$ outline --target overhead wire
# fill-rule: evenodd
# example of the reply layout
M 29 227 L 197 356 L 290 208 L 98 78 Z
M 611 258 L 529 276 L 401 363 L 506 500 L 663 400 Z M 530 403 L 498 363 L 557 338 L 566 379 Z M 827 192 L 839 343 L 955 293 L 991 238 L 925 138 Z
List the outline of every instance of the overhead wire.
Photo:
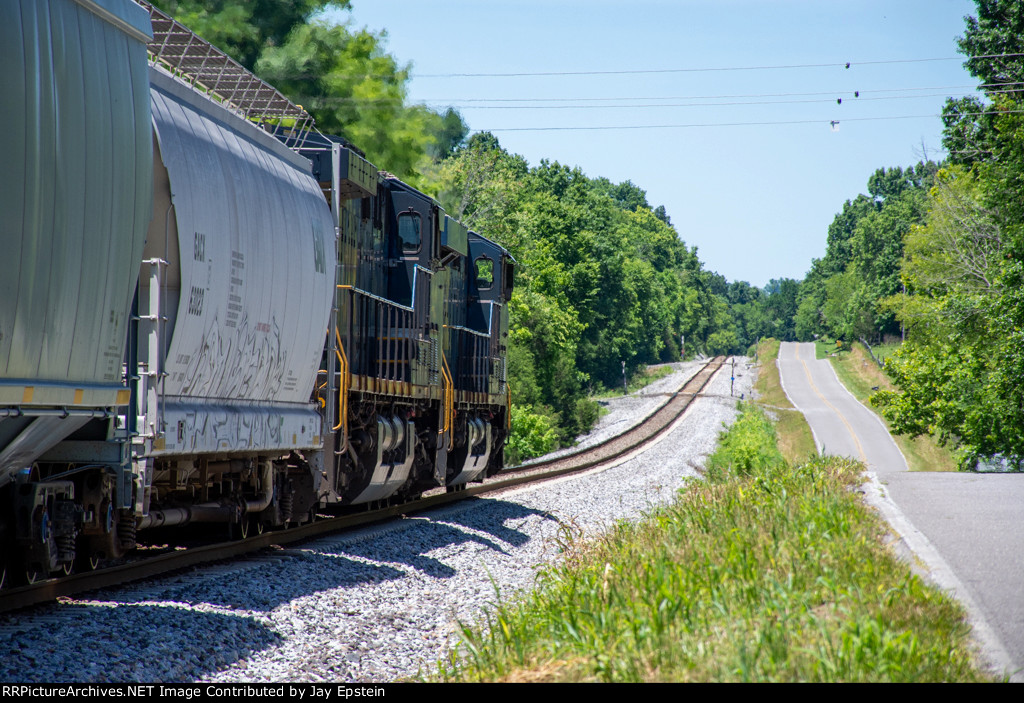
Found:
M 775 105 L 815 104 L 820 103 L 836 103 L 836 98 L 834 93 L 830 98 L 764 101 L 722 102 L 651 104 L 580 105 L 498 105 L 462 106 L 463 110 L 497 109 L 502 110 L 550 110 L 559 109 L 582 110 L 628 108 L 681 108 L 731 106 Z M 849 98 L 856 102 L 894 100 L 921 99 L 935 97 L 951 97 L 944 93 L 937 93 L 913 95 L 869 96 L 862 95 L 853 97 L 848 93 L 839 95 L 843 98 Z M 1024 92 L 1024 88 L 995 92 L 991 94 L 1007 94 Z
M 741 66 L 668 68 L 662 69 L 630 69 L 528 72 L 434 73 L 416 73 L 401 69 L 397 71 L 409 78 L 488 78 L 543 77 L 607 75 L 634 75 L 655 74 L 781 70 L 793 70 L 813 68 L 837 68 L 848 69 L 861 66 L 886 65 L 918 63 L 1024 57 L 1024 53 L 1001 53 L 976 56 L 966 59 L 962 56 L 858 61 L 841 61 L 821 63 Z M 379 73 L 349 74 L 338 72 L 331 72 L 333 77 L 353 79 L 380 78 L 392 80 L 396 77 L 396 73 Z M 280 80 L 308 78 L 319 78 L 320 74 L 305 72 L 282 72 L 275 75 L 275 79 Z
M 628 96 L 568 97 L 554 98 L 548 97 L 526 98 L 459 98 L 455 99 L 435 98 L 423 99 L 428 103 L 464 103 L 487 102 L 501 103 L 508 102 L 602 102 L 624 100 L 672 100 L 681 99 L 692 100 L 715 99 L 791 97 L 832 96 L 850 91 L 847 87 L 843 89 L 803 92 L 702 95 L 689 96 L 685 95 L 653 96 Z M 965 85 L 951 86 L 935 86 L 883 89 L 876 89 L 860 92 L 892 92 L 938 90 L 956 90 L 971 89 L 985 86 Z
M 425 98 L 414 103 L 437 107 L 456 107 L 462 109 L 498 108 L 508 103 L 562 103 L 579 102 L 604 103 L 633 100 L 638 101 L 673 100 L 714 100 L 756 98 L 798 98 L 828 96 L 824 101 L 829 102 L 838 97 L 846 98 L 852 94 L 862 100 L 897 99 L 905 98 L 946 96 L 948 94 L 898 96 L 898 98 L 874 97 L 876 93 L 906 93 L 930 91 L 965 90 L 985 90 L 987 94 L 994 95 L 1024 91 L 1024 82 L 1005 82 L 987 84 L 865 89 L 855 90 L 848 88 L 807 92 L 760 93 L 738 94 L 700 95 L 568 97 L 482 98 Z M 368 98 L 316 96 L 295 96 L 300 103 L 317 101 L 329 104 L 406 104 L 407 98 L 398 96 L 385 98 Z M 808 102 L 816 102 L 800 100 L 763 102 L 729 104 L 780 104 Z M 1006 86 L 1023 86 L 1019 88 L 1007 88 L 1003 90 L 988 90 Z M 497 103 L 478 108 L 477 103 Z M 528 107 L 515 105 L 515 108 Z M 696 103 L 711 105 L 715 103 Z
M 939 97 L 954 98 L 947 93 L 925 93 L 905 95 L 871 95 L 870 93 L 885 91 L 847 91 L 840 93 L 817 93 L 813 95 L 829 95 L 825 98 L 717 102 L 657 103 L 588 104 L 553 105 L 549 104 L 529 105 L 472 105 L 458 106 L 459 110 L 590 110 L 687 108 L 784 105 L 830 104 L 847 100 L 851 103 L 902 100 L 917 100 Z M 367 102 L 348 98 L 339 98 L 306 96 L 295 98 L 301 104 L 326 104 L 330 105 L 361 104 Z M 1006 95 L 1015 95 L 1024 92 L 1024 87 L 994 91 L 988 91 L 985 96 Z M 422 103 L 433 109 L 439 110 L 453 106 L 441 103 Z M 692 100 L 707 100 L 710 98 L 688 98 Z M 370 104 L 383 104 L 378 101 Z
M 847 94 L 853 91 L 849 88 L 806 92 L 759 93 L 741 94 L 646 96 L 628 96 L 568 97 L 554 98 L 550 97 L 506 98 L 425 98 L 423 102 L 431 104 L 473 103 L 478 102 L 568 102 L 572 101 L 589 102 L 603 102 L 623 100 L 685 100 L 757 98 L 831 96 Z M 1010 86 L 1024 86 L 1021 81 L 996 83 L 968 84 L 941 86 L 927 86 L 892 88 L 860 89 L 860 94 L 923 91 L 968 90 L 995 88 Z
M 847 122 L 879 121 L 913 119 L 942 117 L 932 112 L 931 114 L 889 116 L 865 117 L 850 117 L 832 120 L 815 119 L 768 121 L 699 123 L 679 124 L 634 125 L 582 126 L 491 128 L 473 130 L 477 132 L 513 132 L 536 131 L 597 131 L 690 128 L 732 127 L 743 126 L 773 126 L 811 124 L 834 126 Z M 1023 110 L 998 110 L 978 112 L 960 113 L 960 117 L 972 117 L 990 115 L 1024 114 Z
M 476 78 L 533 77 L 561 76 L 610 75 L 626 75 L 680 73 L 775 70 L 784 70 L 814 68 L 843 68 L 848 69 L 853 66 L 874 65 L 883 65 L 932 62 L 958 60 L 964 61 L 963 56 L 911 59 L 898 59 L 867 61 L 855 61 L 802 64 L 767 65 L 753 66 L 713 67 L 653 69 L 627 69 L 576 71 L 514 72 L 466 73 L 409 74 L 417 78 Z M 996 58 L 1010 58 L 1023 57 L 1024 53 L 1003 53 L 969 57 L 973 60 Z
M 708 96 L 626 97 L 583 97 L 561 98 L 536 97 L 526 98 L 475 98 L 423 101 L 418 104 L 451 106 L 455 103 L 467 103 L 461 109 L 628 109 L 801 104 L 835 102 L 842 104 L 842 99 L 854 94 L 853 102 L 940 97 L 951 97 L 940 93 L 910 95 L 873 95 L 873 93 L 907 93 L 922 91 L 973 89 L 985 91 L 986 96 L 1023 93 L 1024 88 L 988 89 L 1021 84 L 1014 81 L 976 85 L 896 88 L 803 92 L 767 93 Z M 902 64 L 962 60 L 963 56 L 929 58 L 770 65 L 656 69 L 636 69 L 487 73 L 405 74 L 411 78 L 485 78 L 687 73 L 737 71 L 783 70 L 830 67 L 849 69 L 856 66 Z M 830 124 L 833 128 L 842 122 L 915 119 L 937 117 L 942 115 L 926 114 L 867 117 L 851 117 L 825 121 L 821 119 L 675 124 L 528 127 L 497 127 L 482 131 L 502 132 L 523 131 L 574 131 L 659 129 L 812 124 Z M 712 100 L 750 98 L 808 98 L 827 95 L 828 98 L 713 103 L 661 104 L 624 104 L 572 105 L 564 103 L 573 102 L 609 103 L 627 100 L 643 101 L 666 100 Z M 405 95 L 368 101 L 345 97 L 323 97 L 306 97 L 311 102 L 342 104 L 347 103 L 405 103 Z M 1024 53 L 1002 53 L 969 57 L 973 60 L 1024 57 Z M 995 111 L 991 112 L 961 113 L 964 117 L 990 114 L 1015 114 L 1022 111 Z M 557 105 L 513 105 L 492 103 L 563 103 Z M 372 73 L 361 77 L 372 78 Z

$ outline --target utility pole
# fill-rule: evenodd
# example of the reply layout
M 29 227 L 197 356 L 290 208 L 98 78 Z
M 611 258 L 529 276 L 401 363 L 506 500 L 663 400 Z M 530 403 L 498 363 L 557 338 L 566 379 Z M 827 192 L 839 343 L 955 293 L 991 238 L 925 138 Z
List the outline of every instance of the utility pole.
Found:
M 625 361 L 621 361 L 622 368 L 623 380 L 624 394 L 628 396 L 628 389 L 626 377 L 626 372 L 625 368 L 626 366 Z

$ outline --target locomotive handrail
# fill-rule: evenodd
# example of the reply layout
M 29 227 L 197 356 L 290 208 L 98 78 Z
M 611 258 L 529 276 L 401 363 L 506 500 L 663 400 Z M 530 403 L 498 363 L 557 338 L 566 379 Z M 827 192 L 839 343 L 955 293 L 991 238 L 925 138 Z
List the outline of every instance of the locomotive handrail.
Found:
M 401 309 L 408 312 L 415 312 L 415 307 L 412 305 L 405 305 L 399 302 L 378 295 L 349 284 L 339 284 L 335 287 L 339 289 L 346 289 L 372 299 Z M 419 271 L 422 271 L 429 276 L 433 276 L 433 272 L 417 264 L 414 268 L 414 273 L 412 289 L 416 290 L 417 278 Z
M 444 416 L 444 424 L 442 429 L 438 434 L 443 435 L 449 432 L 449 439 L 448 446 L 450 447 L 452 443 L 450 434 L 453 430 L 454 418 L 454 382 L 450 372 L 446 356 L 442 350 L 441 354 L 442 364 L 441 372 L 446 386 L 443 392 Z
M 335 332 L 337 345 L 336 352 L 340 366 L 339 372 L 340 376 L 340 381 L 338 391 L 339 398 L 338 403 L 339 423 L 331 429 L 336 431 L 344 426 L 343 433 L 346 445 L 348 432 L 347 419 L 347 404 L 348 390 L 350 386 L 350 376 L 347 356 L 337 328 Z
M 371 299 L 403 310 L 409 312 L 415 312 L 413 306 L 407 306 L 387 298 L 382 297 L 351 285 L 345 284 L 338 284 L 337 289 L 346 289 Z
M 492 330 L 493 328 L 494 308 L 503 306 L 500 302 L 491 300 L 485 301 L 478 301 L 478 304 L 487 306 L 488 310 L 486 324 L 488 330 Z
M 322 397 L 321 393 L 329 384 L 329 380 L 325 380 L 321 386 L 318 380 L 315 383 L 316 398 L 321 408 L 326 408 L 326 400 Z M 317 376 L 323 375 L 328 376 L 329 371 L 325 369 L 319 369 L 317 372 Z
M 490 338 L 492 335 L 488 331 L 487 333 L 476 330 L 462 326 L 456 325 L 444 325 L 445 328 L 450 329 L 466 332 L 473 335 L 486 338 Z

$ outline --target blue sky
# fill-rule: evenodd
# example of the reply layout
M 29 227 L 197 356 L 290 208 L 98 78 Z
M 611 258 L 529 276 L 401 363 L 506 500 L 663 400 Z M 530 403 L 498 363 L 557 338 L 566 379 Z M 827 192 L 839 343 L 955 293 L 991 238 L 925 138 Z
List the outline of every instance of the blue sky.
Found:
M 352 0 L 352 11 L 330 17 L 387 34 L 386 50 L 413 67 L 408 98 L 437 107 L 456 106 L 473 131 L 492 130 L 507 150 L 523 155 L 532 166 L 544 159 L 582 168 L 589 176 L 631 181 L 646 190 L 652 207 L 663 204 L 684 241 L 694 247 L 710 270 L 760 286 L 777 277 L 802 278 L 814 258 L 824 255 L 827 227 L 845 200 L 865 191 L 867 179 L 876 168 L 916 164 L 925 149 L 931 158 L 941 157 L 941 109 L 945 96 L 972 94 L 976 82 L 964 69 L 954 41 L 964 30 L 963 16 L 976 12 L 971 0 L 634 0 L 519 0 L 510 3 L 485 0 Z M 452 74 L 559 74 L 555 75 L 485 76 Z

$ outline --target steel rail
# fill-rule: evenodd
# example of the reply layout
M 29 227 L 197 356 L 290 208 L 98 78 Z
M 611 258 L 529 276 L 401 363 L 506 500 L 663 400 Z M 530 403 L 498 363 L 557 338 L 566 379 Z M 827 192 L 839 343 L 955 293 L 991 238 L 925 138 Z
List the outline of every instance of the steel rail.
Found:
M 0 612 L 24 608 L 80 593 L 123 585 L 130 582 L 162 575 L 200 565 L 237 557 L 252 552 L 311 539 L 322 535 L 420 512 L 467 498 L 584 471 L 619 460 L 668 431 L 723 365 L 726 357 L 712 359 L 678 391 L 667 395 L 667 400 L 637 424 L 620 434 L 585 449 L 538 462 L 508 468 L 498 477 L 454 491 L 436 493 L 415 500 L 342 516 L 325 518 L 284 530 L 268 532 L 240 540 L 188 548 L 109 567 L 0 591 Z
M 582 462 L 589 466 L 612 460 L 628 453 L 664 432 L 703 389 L 725 362 L 725 357 L 718 357 L 711 360 L 676 392 L 666 394 L 666 401 L 653 410 L 637 424 L 619 434 L 577 451 L 534 462 L 506 468 L 502 473 L 506 475 L 522 472 L 546 471 Z

